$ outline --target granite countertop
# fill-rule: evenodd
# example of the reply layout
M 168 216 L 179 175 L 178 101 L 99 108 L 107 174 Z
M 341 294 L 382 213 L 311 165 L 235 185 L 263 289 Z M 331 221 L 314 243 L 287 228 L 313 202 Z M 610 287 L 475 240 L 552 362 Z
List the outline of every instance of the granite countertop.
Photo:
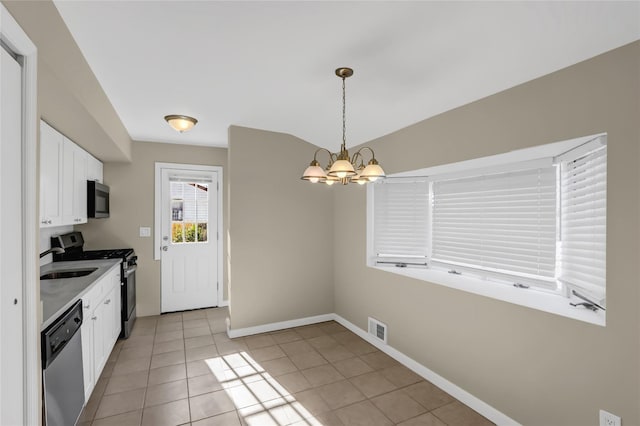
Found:
M 91 268 L 98 268 L 97 270 L 83 277 L 42 280 L 40 282 L 40 292 L 42 307 L 42 314 L 43 322 L 40 330 L 43 330 L 47 327 L 61 314 L 70 307 L 79 299 L 90 290 L 93 284 L 97 282 L 100 278 L 121 264 L 121 259 L 104 259 L 102 260 L 94 260 L 72 261 L 55 262 L 44 265 L 40 268 L 40 276 L 50 272 L 74 269 Z

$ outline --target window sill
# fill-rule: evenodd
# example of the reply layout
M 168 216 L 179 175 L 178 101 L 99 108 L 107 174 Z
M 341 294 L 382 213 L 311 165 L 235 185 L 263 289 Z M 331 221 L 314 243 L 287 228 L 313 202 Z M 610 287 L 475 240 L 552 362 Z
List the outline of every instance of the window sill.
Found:
M 601 326 L 606 326 L 606 312 L 601 310 L 595 312 L 582 307 L 572 307 L 569 302 L 574 302 L 573 298 L 567 298 L 557 295 L 530 289 L 522 289 L 479 279 L 453 275 L 443 271 L 415 268 L 382 267 L 369 265 L 373 269 L 405 276 L 463 291 L 546 312 L 581 321 Z M 575 303 L 583 301 L 576 298 Z

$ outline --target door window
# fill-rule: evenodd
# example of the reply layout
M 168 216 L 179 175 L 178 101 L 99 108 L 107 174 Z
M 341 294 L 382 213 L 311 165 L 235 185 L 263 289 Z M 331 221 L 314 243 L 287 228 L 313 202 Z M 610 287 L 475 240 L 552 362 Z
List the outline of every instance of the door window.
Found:
M 197 182 L 170 181 L 170 198 L 172 243 L 176 244 L 197 243 L 208 242 L 208 237 L 207 233 L 208 223 L 209 184 Z

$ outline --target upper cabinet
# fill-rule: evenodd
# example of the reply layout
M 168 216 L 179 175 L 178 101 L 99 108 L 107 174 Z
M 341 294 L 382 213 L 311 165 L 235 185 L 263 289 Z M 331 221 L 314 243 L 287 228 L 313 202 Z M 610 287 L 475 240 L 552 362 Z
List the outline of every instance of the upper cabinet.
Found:
M 87 207 L 86 203 L 87 191 L 86 181 L 87 177 L 87 153 L 70 140 L 65 137 L 63 145 L 62 180 L 62 220 L 63 224 L 78 224 L 87 222 Z
M 88 160 L 87 167 L 87 180 L 91 180 L 96 181 L 103 184 L 103 163 L 88 153 L 87 162 Z
M 96 180 L 102 182 L 102 163 L 46 123 L 41 120 L 40 195 L 40 227 L 81 224 L 87 222 L 87 179 Z
M 61 200 L 61 171 L 64 137 L 45 122 L 41 122 L 40 143 L 40 227 L 53 226 L 58 226 L 62 224 Z

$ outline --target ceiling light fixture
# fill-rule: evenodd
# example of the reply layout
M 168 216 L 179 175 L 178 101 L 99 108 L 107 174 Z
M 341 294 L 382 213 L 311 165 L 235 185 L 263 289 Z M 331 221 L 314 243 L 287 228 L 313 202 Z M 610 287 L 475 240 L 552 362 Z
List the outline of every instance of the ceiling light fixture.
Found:
M 345 185 L 352 183 L 364 184 L 385 177 L 385 174 L 375 157 L 374 151 L 367 146 L 360 148 L 351 158 L 346 147 L 346 100 L 345 79 L 353 75 L 353 69 L 344 67 L 336 69 L 335 74 L 342 79 L 342 99 L 343 103 L 342 114 L 342 145 L 339 153 L 332 153 L 328 150 L 320 147 L 314 154 L 313 160 L 304 172 L 301 179 L 309 181 L 313 183 L 322 182 L 330 185 L 339 182 Z M 324 169 L 317 160 L 317 154 L 322 151 L 326 151 L 329 155 L 329 163 Z M 365 166 L 363 151 L 370 151 L 371 158 Z
M 181 133 L 191 130 L 195 126 L 198 121 L 194 118 L 189 116 L 183 115 L 168 115 L 164 117 L 164 118 L 172 128 Z

